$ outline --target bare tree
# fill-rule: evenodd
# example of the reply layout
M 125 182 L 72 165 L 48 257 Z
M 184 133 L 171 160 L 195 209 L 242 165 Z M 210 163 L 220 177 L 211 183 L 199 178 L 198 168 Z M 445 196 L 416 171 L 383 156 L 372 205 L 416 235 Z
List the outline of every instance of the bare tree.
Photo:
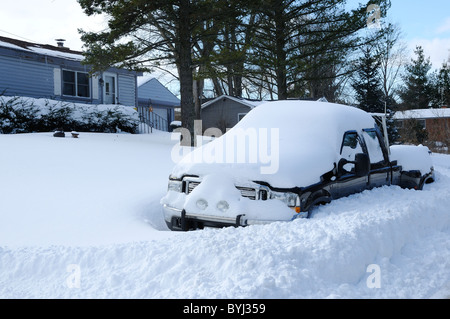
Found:
M 401 37 L 402 37 L 400 28 L 396 25 L 389 24 L 385 29 L 385 31 L 380 39 L 376 42 L 374 47 L 380 63 L 380 74 L 383 92 L 384 92 L 386 102 L 395 101 L 397 97 L 397 87 L 401 80 L 401 73 L 403 68 L 407 62 L 407 48 L 405 43 L 401 41 Z

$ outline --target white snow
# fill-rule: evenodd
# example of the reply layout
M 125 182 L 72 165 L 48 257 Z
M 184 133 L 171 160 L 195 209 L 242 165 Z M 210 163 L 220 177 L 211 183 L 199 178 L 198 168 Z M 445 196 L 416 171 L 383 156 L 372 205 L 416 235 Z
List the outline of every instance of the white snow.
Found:
M 430 150 L 426 146 L 420 145 L 419 146 L 413 145 L 394 145 L 390 147 L 391 155 L 391 160 L 397 160 L 399 165 L 401 165 L 404 171 L 413 170 L 419 170 L 423 176 L 424 175 L 430 172 L 433 165 L 432 161 L 429 155 Z
M 424 119 L 445 118 L 449 118 L 450 116 L 450 109 L 448 108 L 433 108 L 429 109 L 417 109 L 413 110 L 399 111 L 395 113 L 393 119 L 397 120 L 416 119 Z
M 47 49 L 42 47 L 38 44 L 29 44 L 26 48 L 3 41 L 0 41 L 0 46 L 10 48 L 12 48 L 16 50 L 27 51 L 48 56 L 57 57 L 78 61 L 82 61 L 84 58 L 81 52 L 72 51 L 70 52 L 65 52 L 58 50 Z
M 181 177 L 185 174 L 191 174 L 204 176 L 219 169 L 236 178 L 243 176 L 249 180 L 263 180 L 275 187 L 283 188 L 304 187 L 320 182 L 320 177 L 334 168 L 334 164 L 339 162 L 342 139 L 345 132 L 349 130 L 375 128 L 374 119 L 367 113 L 353 107 L 330 103 L 303 101 L 277 101 L 264 103 L 251 111 L 235 126 L 225 134 L 191 153 L 183 158 L 173 171 L 174 176 Z
M 128 116 L 132 119 L 137 121 L 139 120 L 139 116 L 137 112 L 133 107 L 115 104 L 91 104 L 70 102 L 43 98 L 36 98 L 12 96 L 1 96 L 0 101 L 7 103 L 12 100 L 17 100 L 17 105 L 32 105 L 37 109 L 40 116 L 48 114 L 51 110 L 56 111 L 64 108 L 68 108 L 73 112 L 72 117 L 74 119 L 81 120 L 83 116 L 95 112 L 120 111 L 120 113 Z
M 155 131 L 150 135 L 108 134 L 91 134 L 80 132 L 79 138 L 53 138 L 52 133 L 0 135 L 0 298 L 313 298 L 450 298 L 450 156 L 436 154 L 432 156 L 436 172 L 436 182 L 426 186 L 423 191 L 404 190 L 397 187 L 384 187 L 341 199 L 319 209 L 312 219 L 242 228 L 210 229 L 185 233 L 168 232 L 165 226 L 159 201 L 166 194 L 168 177 L 174 166 L 171 156 L 173 142 L 168 134 Z

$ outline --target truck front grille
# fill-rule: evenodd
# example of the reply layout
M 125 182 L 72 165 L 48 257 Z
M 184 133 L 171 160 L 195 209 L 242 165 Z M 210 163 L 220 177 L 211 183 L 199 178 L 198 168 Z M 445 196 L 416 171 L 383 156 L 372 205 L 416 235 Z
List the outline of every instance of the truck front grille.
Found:
M 257 198 L 257 191 L 255 188 L 247 187 L 235 187 L 241 192 L 241 196 L 244 197 L 248 198 L 252 200 L 256 200 Z M 200 182 L 194 181 L 186 181 L 187 185 L 186 189 L 186 193 L 189 194 L 200 184 Z
M 239 190 L 240 190 L 242 196 L 248 198 L 252 200 L 256 200 L 256 195 L 257 193 L 255 189 L 254 188 L 242 187 L 235 187 Z

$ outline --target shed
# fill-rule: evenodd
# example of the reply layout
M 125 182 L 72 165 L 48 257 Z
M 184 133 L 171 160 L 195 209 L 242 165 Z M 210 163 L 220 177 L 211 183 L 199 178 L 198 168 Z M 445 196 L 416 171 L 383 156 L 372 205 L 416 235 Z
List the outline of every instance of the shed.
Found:
M 64 46 L 64 40 L 60 40 L 56 46 L 45 44 L 39 44 L 0 36 L 0 93 L 9 96 L 22 96 L 36 98 L 42 98 L 90 104 L 119 104 L 133 107 L 137 106 L 137 76 L 142 73 L 116 68 L 110 68 L 104 72 L 90 74 L 91 67 L 82 63 L 83 59 L 82 52 L 72 50 Z
M 264 101 L 246 99 L 234 97 L 226 95 L 223 95 L 202 104 L 201 110 L 202 126 L 203 130 L 210 128 L 218 128 L 223 132 L 225 132 L 227 128 L 232 128 L 249 112 L 254 108 L 264 102 Z
M 170 131 L 170 123 L 175 120 L 175 108 L 180 108 L 180 99 L 177 97 L 156 78 L 152 78 L 139 85 L 138 90 L 138 102 L 139 112 L 141 117 L 148 117 L 148 124 L 158 129 L 165 131 Z

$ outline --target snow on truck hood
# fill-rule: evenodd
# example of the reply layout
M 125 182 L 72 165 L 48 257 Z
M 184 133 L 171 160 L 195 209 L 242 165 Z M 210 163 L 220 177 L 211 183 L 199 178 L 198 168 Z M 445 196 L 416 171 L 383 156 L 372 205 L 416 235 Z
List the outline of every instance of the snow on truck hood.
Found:
M 234 179 L 236 183 L 252 181 L 264 181 L 274 187 L 282 188 L 305 187 L 320 182 L 320 177 L 334 168 L 334 163 L 338 162 L 343 135 L 346 131 L 375 127 L 375 121 L 368 113 L 353 107 L 331 103 L 304 101 L 278 101 L 264 103 L 251 111 L 234 127 L 225 134 L 209 143 L 198 148 L 185 156 L 174 168 L 172 176 L 180 178 L 184 175 L 194 175 L 202 177 L 217 172 L 226 174 Z

